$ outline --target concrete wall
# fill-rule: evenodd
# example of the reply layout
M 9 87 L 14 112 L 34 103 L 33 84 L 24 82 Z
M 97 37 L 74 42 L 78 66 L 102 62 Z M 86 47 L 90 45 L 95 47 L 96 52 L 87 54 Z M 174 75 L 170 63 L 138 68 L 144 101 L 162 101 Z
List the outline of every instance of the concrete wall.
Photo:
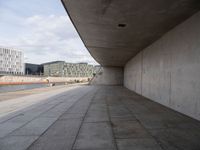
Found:
M 157 41 L 142 51 L 136 56 L 129 61 L 125 66 L 124 71 L 124 86 L 142 95 L 155 101 L 187 115 L 200 120 L 200 12 L 199 12 L 187 20 L 183 23 L 179 25 L 165 35 Z
M 123 83 L 123 68 L 119 67 L 102 67 L 100 72 L 96 74 L 96 75 L 91 82 L 91 84 L 100 85 L 122 85 Z

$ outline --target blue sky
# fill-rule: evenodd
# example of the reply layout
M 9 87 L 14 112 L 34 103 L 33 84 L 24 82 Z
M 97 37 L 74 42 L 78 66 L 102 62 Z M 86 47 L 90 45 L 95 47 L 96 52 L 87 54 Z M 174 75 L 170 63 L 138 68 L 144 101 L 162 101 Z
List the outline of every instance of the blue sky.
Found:
M 65 11 L 62 5 L 60 0 L 0 0 L 0 46 L 5 47 L 10 47 L 22 50 L 25 55 L 25 62 L 34 63 L 38 63 L 36 64 L 47 62 L 49 61 L 62 60 L 69 62 L 87 62 L 91 64 L 97 64 L 84 46 Z

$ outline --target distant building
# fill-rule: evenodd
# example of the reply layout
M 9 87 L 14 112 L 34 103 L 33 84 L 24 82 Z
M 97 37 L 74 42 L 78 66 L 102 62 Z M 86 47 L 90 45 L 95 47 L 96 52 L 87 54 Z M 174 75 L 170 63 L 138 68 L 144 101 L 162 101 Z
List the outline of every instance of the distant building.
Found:
M 54 62 L 50 62 L 42 64 L 44 68 L 44 76 L 56 76 L 61 77 L 65 75 L 63 75 L 64 63 L 66 62 L 62 61 L 52 61 Z
M 16 50 L 13 49 L 0 47 L 0 74 L 10 74 L 23 75 L 25 70 L 24 67 L 24 55 L 22 51 Z
M 67 63 L 63 61 L 53 61 L 55 62 L 51 62 L 43 64 L 44 68 L 44 75 L 47 76 L 51 76 L 68 77 L 92 77 L 95 71 L 95 69 L 93 65 L 90 65 L 86 63 Z
M 26 63 L 25 64 L 25 74 L 28 75 L 43 75 L 43 71 L 44 73 L 43 69 L 43 65 L 34 64 Z

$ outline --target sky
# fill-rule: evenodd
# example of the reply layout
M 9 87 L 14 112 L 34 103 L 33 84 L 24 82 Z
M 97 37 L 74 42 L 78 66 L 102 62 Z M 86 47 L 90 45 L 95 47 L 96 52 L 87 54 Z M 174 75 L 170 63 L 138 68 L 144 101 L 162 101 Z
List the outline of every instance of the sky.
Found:
M 92 58 L 79 37 L 68 16 L 60 0 L 0 0 L 0 46 L 22 50 L 25 56 L 25 62 L 39 64 L 47 62 L 60 60 L 73 63 L 82 62 L 87 62 L 95 65 L 97 64 L 93 58 Z

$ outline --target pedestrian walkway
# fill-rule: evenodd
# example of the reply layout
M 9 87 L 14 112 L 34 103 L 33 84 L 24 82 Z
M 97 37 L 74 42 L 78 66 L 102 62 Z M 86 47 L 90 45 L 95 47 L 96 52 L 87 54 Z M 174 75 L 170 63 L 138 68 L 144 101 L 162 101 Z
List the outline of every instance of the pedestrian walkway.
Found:
M 160 105 L 122 87 L 118 86 L 88 86 L 84 85 L 62 93 L 38 103 L 8 119 L 0 122 L 0 150 L 84 150 L 200 150 L 200 122 Z

